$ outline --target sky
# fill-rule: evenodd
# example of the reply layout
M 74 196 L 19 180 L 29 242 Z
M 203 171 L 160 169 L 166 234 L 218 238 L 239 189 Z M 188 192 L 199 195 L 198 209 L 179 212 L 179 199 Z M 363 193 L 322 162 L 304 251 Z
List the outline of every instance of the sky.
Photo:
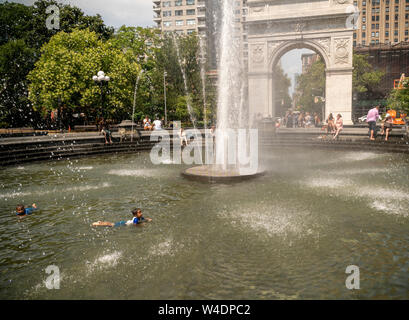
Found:
M 153 21 L 153 4 L 152 0 L 61 0 L 57 2 L 65 4 L 70 4 L 80 8 L 88 15 L 100 14 L 102 17 L 106 25 L 112 26 L 118 28 L 123 25 L 132 26 L 139 26 L 146 27 L 155 25 Z M 300 50 L 294 50 L 284 55 L 281 61 L 284 72 L 288 75 L 292 82 L 292 85 L 290 89 L 290 94 L 292 94 L 294 90 L 294 75 L 301 73 L 302 69 L 301 60 L 301 54 L 311 51 L 305 49 Z M 9 1 L 20 3 L 27 5 L 31 5 L 36 1 L 32 0 L 17 0 L 15 1 Z M 5 0 L 0 0 L 0 3 L 5 2 Z
M 65 4 L 69 4 L 81 8 L 86 14 L 91 15 L 100 14 L 107 25 L 117 28 L 123 25 L 134 26 L 140 26 L 145 27 L 154 25 L 153 20 L 153 4 L 152 0 L 59 0 L 58 2 Z M 31 5 L 36 1 L 32 0 L 17 0 L 8 2 L 15 2 L 27 5 Z M 5 2 L 5 0 L 0 0 L 0 2 Z

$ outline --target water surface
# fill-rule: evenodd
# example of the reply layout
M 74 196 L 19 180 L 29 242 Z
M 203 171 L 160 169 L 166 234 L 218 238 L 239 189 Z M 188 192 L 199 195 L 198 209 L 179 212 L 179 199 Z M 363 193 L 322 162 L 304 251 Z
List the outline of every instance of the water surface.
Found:
M 148 153 L 129 155 L 107 155 L 84 159 L 47 162 L 4 168 L 0 172 L 0 298 L 17 299 L 355 299 L 407 299 L 409 295 L 408 257 L 409 239 L 409 160 L 408 156 L 362 152 L 300 150 L 267 151 L 263 166 L 270 171 L 264 176 L 252 181 L 228 185 L 210 185 L 184 180 L 179 173 L 185 167 L 171 164 L 156 166 L 151 164 Z M 130 209 L 141 207 L 145 216 L 153 218 L 152 223 L 143 226 L 114 228 L 91 228 L 91 223 L 100 220 L 115 222 L 131 218 Z M 345 269 L 350 265 L 359 265 L 361 273 L 361 290 L 347 291 Z M 44 283 L 47 277 L 45 270 L 50 265 L 57 265 L 61 271 L 61 289 L 48 291 Z M 19 222 L 14 212 L 17 203 L 34 203 L 42 209 Z

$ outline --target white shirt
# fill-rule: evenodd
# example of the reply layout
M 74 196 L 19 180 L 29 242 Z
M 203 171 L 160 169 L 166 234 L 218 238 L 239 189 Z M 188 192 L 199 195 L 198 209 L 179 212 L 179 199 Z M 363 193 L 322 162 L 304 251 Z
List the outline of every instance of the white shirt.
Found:
M 155 127 L 155 130 L 161 130 L 162 128 L 162 122 L 159 120 L 155 120 L 153 123 Z

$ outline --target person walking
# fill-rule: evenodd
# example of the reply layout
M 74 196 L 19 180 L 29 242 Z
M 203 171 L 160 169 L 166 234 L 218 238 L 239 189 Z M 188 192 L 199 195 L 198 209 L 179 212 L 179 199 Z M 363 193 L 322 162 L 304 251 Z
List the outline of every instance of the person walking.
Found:
M 376 123 L 379 117 L 379 106 L 377 106 L 371 109 L 370 109 L 367 115 L 367 119 L 366 122 L 368 123 L 370 134 L 370 140 L 373 141 L 375 140 L 374 136 L 376 135 Z

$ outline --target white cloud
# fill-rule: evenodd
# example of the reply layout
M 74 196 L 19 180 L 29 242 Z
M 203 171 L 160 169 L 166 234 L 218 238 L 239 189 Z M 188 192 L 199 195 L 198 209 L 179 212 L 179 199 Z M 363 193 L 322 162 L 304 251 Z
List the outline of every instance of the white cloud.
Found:
M 88 15 L 100 14 L 102 17 L 106 25 L 118 28 L 123 25 L 132 26 L 154 26 L 153 17 L 153 4 L 151 0 L 61 0 L 57 2 L 65 4 L 70 4 L 80 8 Z M 13 2 L 22 3 L 27 5 L 31 5 L 36 1 L 32 0 L 18 0 Z M 0 0 L 0 2 L 5 2 L 4 0 Z

